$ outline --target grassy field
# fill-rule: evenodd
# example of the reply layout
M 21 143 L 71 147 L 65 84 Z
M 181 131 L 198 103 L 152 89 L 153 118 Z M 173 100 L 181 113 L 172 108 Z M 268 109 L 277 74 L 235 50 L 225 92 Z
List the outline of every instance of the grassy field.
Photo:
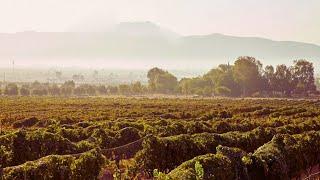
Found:
M 320 162 L 320 101 L 304 100 L 266 99 L 233 99 L 133 98 L 65 98 L 43 97 L 0 97 L 0 118 L 1 122 L 0 145 L 0 166 L 3 179 L 92 179 L 113 176 L 119 179 L 147 178 L 155 177 L 160 179 L 289 179 L 296 176 L 299 172 Z

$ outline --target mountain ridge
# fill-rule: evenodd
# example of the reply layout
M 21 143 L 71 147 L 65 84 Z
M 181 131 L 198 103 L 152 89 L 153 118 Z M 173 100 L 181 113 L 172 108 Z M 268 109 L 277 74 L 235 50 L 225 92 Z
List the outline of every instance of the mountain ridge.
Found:
M 204 64 L 208 62 L 212 64 L 217 64 L 232 60 L 240 56 L 253 56 L 261 60 L 267 64 L 281 63 L 288 64 L 297 59 L 307 59 L 313 61 L 317 66 L 319 63 L 318 58 L 320 58 L 320 46 L 316 44 L 293 41 L 281 41 L 258 37 L 241 37 L 214 33 L 206 35 L 193 35 L 183 36 L 159 26 L 151 22 L 146 22 L 138 23 L 131 22 L 127 23 L 122 23 L 107 31 L 99 32 L 45 32 L 29 31 L 14 33 L 0 33 L 0 59 L 5 59 L 13 57 L 21 59 L 42 59 L 49 58 L 58 60 L 71 58 L 78 59 L 93 59 L 97 58 L 104 59 L 109 62 L 115 59 L 133 59 L 143 61 L 151 61 L 154 59 L 159 59 L 165 63 L 172 63 L 176 60 L 188 62 L 196 60 Z

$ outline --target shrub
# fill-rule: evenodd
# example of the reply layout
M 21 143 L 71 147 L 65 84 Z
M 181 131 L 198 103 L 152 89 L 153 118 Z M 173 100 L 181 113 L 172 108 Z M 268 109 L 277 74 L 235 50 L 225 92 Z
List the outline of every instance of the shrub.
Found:
M 25 119 L 22 120 L 19 120 L 13 123 L 12 125 L 14 128 L 29 127 L 30 127 L 38 123 L 39 121 L 37 118 L 33 117 Z
M 3 174 L 3 180 L 12 179 L 16 180 L 23 179 L 65 179 L 69 180 L 76 179 L 97 179 L 98 175 L 106 160 L 101 154 L 99 149 L 95 149 L 82 154 L 79 158 L 69 155 L 60 156 L 58 155 L 51 155 L 40 159 L 35 161 L 30 161 L 23 164 L 19 166 L 10 167 L 4 169 Z

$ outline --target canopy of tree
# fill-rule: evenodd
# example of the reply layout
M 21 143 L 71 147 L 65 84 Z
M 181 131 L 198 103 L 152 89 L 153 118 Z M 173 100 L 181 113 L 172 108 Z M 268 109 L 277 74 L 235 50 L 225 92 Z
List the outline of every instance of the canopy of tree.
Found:
M 163 93 L 172 93 L 177 88 L 178 82 L 176 77 L 168 72 L 161 69 L 155 67 L 148 71 L 148 72 L 147 76 L 149 80 L 149 87 L 152 92 Z

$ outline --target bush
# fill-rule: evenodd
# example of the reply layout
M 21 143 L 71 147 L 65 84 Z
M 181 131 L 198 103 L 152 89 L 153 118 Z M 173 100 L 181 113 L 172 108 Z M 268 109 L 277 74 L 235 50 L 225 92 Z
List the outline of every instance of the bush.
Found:
M 102 168 L 102 165 L 104 165 L 106 160 L 105 159 L 102 155 L 99 149 L 95 149 L 83 154 L 71 164 L 70 168 L 71 168 L 72 175 L 72 179 L 96 179 L 98 176 Z
M 16 180 L 23 179 L 65 179 L 69 180 L 76 179 L 97 179 L 98 175 L 106 160 L 101 154 L 100 149 L 95 149 L 88 152 L 84 153 L 78 158 L 70 155 L 58 156 L 60 155 L 51 155 L 40 159 L 35 161 L 31 161 L 23 164 L 19 166 L 10 167 L 4 169 L 3 174 L 3 180 L 10 179 Z
M 12 124 L 13 128 L 29 127 L 30 127 L 38 123 L 40 121 L 36 118 L 34 117 L 30 117 L 32 118 L 29 118 L 17 121 Z
M 17 165 L 23 163 L 27 161 L 33 160 L 52 154 L 69 154 L 78 152 L 77 146 L 68 140 L 58 135 L 46 132 L 40 130 L 36 131 L 30 133 L 22 130 L 0 137 L 0 144 L 3 144 L 7 151 L 12 151 L 12 157 L 9 162 L 5 163 L 10 166 Z M 5 156 L 7 154 L 1 154 Z M 1 156 L 0 159 L 4 159 Z
M 170 172 L 168 175 L 171 179 L 179 180 L 190 179 L 197 179 L 198 175 L 197 170 L 195 167 L 197 163 L 201 164 L 203 169 L 203 179 L 222 180 L 232 179 L 236 179 L 235 177 L 233 165 L 231 160 L 227 157 L 221 154 L 208 154 L 200 156 L 199 156 L 192 159 L 183 163 L 179 166 Z M 198 171 L 199 173 L 199 168 Z

